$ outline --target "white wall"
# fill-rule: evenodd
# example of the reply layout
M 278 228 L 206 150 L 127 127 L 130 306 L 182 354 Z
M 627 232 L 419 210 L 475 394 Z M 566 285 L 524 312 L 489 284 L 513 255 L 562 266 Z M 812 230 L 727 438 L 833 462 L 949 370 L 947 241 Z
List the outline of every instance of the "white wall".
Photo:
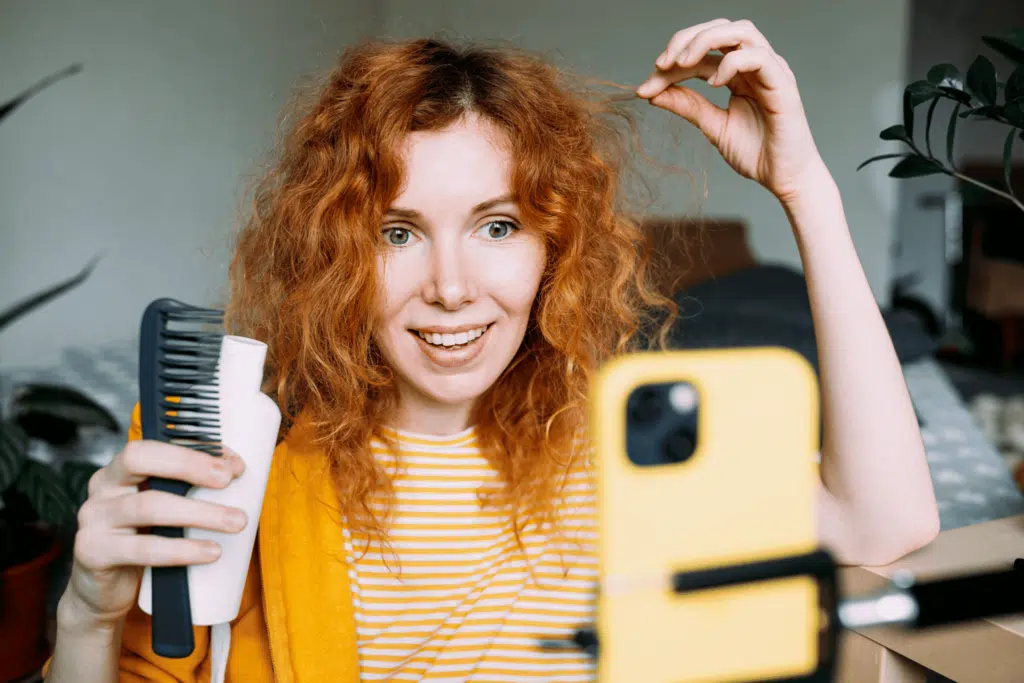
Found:
M 1012 27 L 1024 27 L 1024 4 L 1018 0 L 1002 0 L 979 3 L 972 0 L 917 0 L 912 3 L 909 60 L 907 81 L 924 79 L 929 68 L 943 62 L 954 63 L 964 74 L 977 55 L 984 54 L 995 63 L 1000 80 L 1005 80 L 1013 65 L 980 42 L 983 35 L 1002 35 Z M 941 211 L 923 208 L 918 204 L 922 195 L 953 190 L 954 182 L 946 176 L 933 176 L 901 181 L 898 221 L 899 252 L 894 265 L 897 275 L 916 273 L 922 278 L 913 291 L 941 313 L 948 308 L 948 269 L 944 261 L 944 237 Z M 958 126 L 954 154 L 958 167 L 966 160 L 1001 162 L 1006 128 L 986 121 L 961 121 Z M 946 125 L 952 107 L 943 102 L 937 110 L 934 120 L 933 144 L 944 150 Z M 1024 144 L 1017 143 L 1013 158 L 1024 162 Z M 923 125 L 923 105 L 919 126 Z
M 862 0 L 856 3 L 823 3 L 812 0 L 728 0 L 681 3 L 677 0 L 433 0 L 236 0 L 153 3 L 130 0 L 6 0 L 0 4 L 0 95 L 16 92 L 43 75 L 76 61 L 85 62 L 85 72 L 38 97 L 0 128 L 0 307 L 73 272 L 99 251 L 106 257 L 87 285 L 0 334 L 0 366 L 54 363 L 62 347 L 133 338 L 143 305 L 164 294 L 199 303 L 216 298 L 223 286 L 229 243 L 247 174 L 271 141 L 277 117 L 297 76 L 329 66 L 344 44 L 366 34 L 419 35 L 447 28 L 467 38 L 506 38 L 524 46 L 551 52 L 553 57 L 586 74 L 630 84 L 640 82 L 674 30 L 718 16 L 753 19 L 795 69 L 820 148 L 843 192 L 854 239 L 877 297 L 886 298 L 897 187 L 880 168 L 854 173 L 858 162 L 883 149 L 876 133 L 900 115 L 908 0 Z M 646 108 L 654 135 L 646 140 L 657 157 L 707 175 L 709 196 L 698 204 L 703 214 L 742 216 L 751 223 L 753 245 L 762 259 L 797 264 L 798 255 L 783 214 L 767 192 L 733 174 L 701 138 L 672 116 Z M 671 175 L 663 186 L 664 211 L 694 211 L 694 185 Z M 683 133 L 680 146 L 660 133 Z
M 858 2 L 823 2 L 812 0 L 706 0 L 686 2 L 675 0 L 518 0 L 514 2 L 482 2 L 478 0 L 447 0 L 425 3 L 418 0 L 387 0 L 384 11 L 388 33 L 399 37 L 446 29 L 455 38 L 503 38 L 542 51 L 587 74 L 632 85 L 644 80 L 673 31 L 718 17 L 751 19 L 791 65 L 798 78 L 808 116 L 821 151 L 843 193 L 852 235 L 877 298 L 887 301 L 898 187 L 881 167 L 855 172 L 858 163 L 889 148 L 877 138 L 880 129 L 899 121 L 905 64 L 908 0 L 862 0 Z M 768 192 L 734 174 L 699 135 L 686 134 L 675 157 L 657 148 L 664 158 L 708 174 L 708 198 L 698 206 L 705 215 L 732 215 L 746 218 L 752 227 L 752 242 L 761 260 L 799 264 L 798 253 L 783 213 Z M 666 210 L 691 211 L 695 208 L 692 187 L 676 175 L 667 187 Z M 658 112 L 653 125 L 664 128 L 669 114 Z M 724 93 L 707 89 L 721 105 Z M 666 146 L 675 144 L 665 137 L 655 144 Z
M 198 304 L 216 297 L 223 287 L 230 239 L 248 174 L 272 141 L 277 119 L 298 76 L 330 67 L 341 47 L 365 34 L 373 15 L 366 0 L 223 0 L 216 2 L 139 2 L 135 0 L 4 0 L 0 5 L 0 101 L 41 77 L 74 62 L 83 61 L 86 70 L 35 98 L 0 126 L 0 307 L 72 273 L 101 251 L 105 256 L 90 281 L 0 334 L 0 367 L 55 363 L 62 347 L 133 338 L 142 309 L 151 299 L 168 294 Z

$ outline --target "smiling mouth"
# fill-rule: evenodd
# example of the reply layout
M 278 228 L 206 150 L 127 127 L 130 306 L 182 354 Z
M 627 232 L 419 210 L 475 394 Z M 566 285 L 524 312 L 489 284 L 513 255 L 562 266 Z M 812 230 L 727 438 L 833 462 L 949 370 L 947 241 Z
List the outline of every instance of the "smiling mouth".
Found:
M 448 334 L 425 332 L 418 330 L 408 330 L 413 334 L 417 336 L 425 342 L 435 348 L 446 350 L 455 350 L 470 346 L 482 337 L 494 323 L 477 328 L 461 332 Z

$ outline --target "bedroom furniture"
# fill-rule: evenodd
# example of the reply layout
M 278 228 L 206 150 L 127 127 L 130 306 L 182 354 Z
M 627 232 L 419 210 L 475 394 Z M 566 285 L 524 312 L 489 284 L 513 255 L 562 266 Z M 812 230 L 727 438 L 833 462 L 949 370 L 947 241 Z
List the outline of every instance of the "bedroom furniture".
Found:
M 1024 324 L 1024 260 L 999 256 L 986 247 L 987 237 L 1000 237 L 992 233 L 1001 230 L 1024 231 L 1024 214 L 1020 214 L 1019 225 L 993 223 L 990 218 L 983 215 L 975 215 L 969 229 L 970 243 L 968 254 L 966 302 L 967 308 L 996 323 L 999 327 L 1001 347 L 1000 355 L 1001 365 L 1004 370 L 1009 370 L 1020 351 L 1022 342 L 1021 329 Z
M 716 277 L 721 277 L 757 264 L 748 242 L 746 222 L 741 219 L 721 218 L 696 219 L 664 217 L 650 219 L 644 223 L 644 228 L 651 241 L 655 255 L 659 259 L 656 286 L 659 292 L 670 297 L 677 292 L 694 284 Z
M 982 357 L 987 348 L 998 347 L 998 357 L 1004 369 L 1009 369 L 1014 359 L 1022 350 L 1021 328 L 1024 323 L 1024 213 L 1008 202 L 978 189 L 974 185 L 960 183 L 957 188 L 962 198 L 961 242 L 964 246 L 963 258 L 954 265 L 952 272 L 953 307 L 981 320 L 972 322 L 966 321 L 968 334 L 980 343 Z M 967 160 L 961 170 L 967 176 L 1001 189 L 1005 187 L 1003 163 L 999 160 Z M 1024 164 L 1016 163 L 1010 170 L 1016 196 L 1024 198 Z M 988 327 L 996 327 L 995 344 L 988 344 Z

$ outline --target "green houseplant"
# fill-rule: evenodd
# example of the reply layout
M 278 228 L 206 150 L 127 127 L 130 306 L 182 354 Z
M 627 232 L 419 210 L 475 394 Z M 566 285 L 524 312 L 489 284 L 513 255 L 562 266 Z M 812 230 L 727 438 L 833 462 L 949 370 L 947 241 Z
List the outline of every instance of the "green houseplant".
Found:
M 994 63 L 984 55 L 977 56 L 964 75 L 956 65 L 945 63 L 932 67 L 924 80 L 915 81 L 906 86 L 903 97 L 903 124 L 888 127 L 880 133 L 881 139 L 903 142 L 909 151 L 874 156 L 863 162 L 858 169 L 880 160 L 900 159 L 888 174 L 895 178 L 908 178 L 942 174 L 956 178 L 968 189 L 1001 198 L 1024 212 L 1024 201 L 1014 193 L 1011 181 L 1012 155 L 1016 140 L 1024 141 L 1024 29 L 1017 29 L 1002 37 L 986 36 L 982 38 L 985 45 L 1011 62 L 1015 67 L 1005 81 L 999 80 Z M 1003 149 L 1003 188 L 969 177 L 956 169 L 953 158 L 954 144 L 958 126 L 965 119 L 982 119 L 1007 128 Z M 931 130 L 937 107 L 941 101 L 949 101 L 953 106 L 946 125 L 944 152 L 945 161 L 933 152 Z M 928 102 L 923 132 L 915 122 L 915 110 Z
M 48 654 L 45 632 L 49 568 L 61 553 L 60 533 L 71 527 L 87 492 L 87 483 L 97 465 L 55 457 L 50 464 L 30 456 L 31 439 L 38 439 L 56 447 L 73 446 L 82 427 L 98 427 L 120 432 L 119 425 L 107 410 L 85 395 L 69 387 L 49 384 L 26 384 L 16 388 L 9 406 L 0 405 L 0 576 L 0 680 L 14 680 L 34 671 Z M 83 284 L 95 266 L 95 260 L 76 275 L 24 299 L 0 313 L 0 331 L 50 301 Z M 7 118 L 24 102 L 54 82 L 78 72 L 81 66 L 74 65 L 43 80 L 0 107 L 0 122 Z

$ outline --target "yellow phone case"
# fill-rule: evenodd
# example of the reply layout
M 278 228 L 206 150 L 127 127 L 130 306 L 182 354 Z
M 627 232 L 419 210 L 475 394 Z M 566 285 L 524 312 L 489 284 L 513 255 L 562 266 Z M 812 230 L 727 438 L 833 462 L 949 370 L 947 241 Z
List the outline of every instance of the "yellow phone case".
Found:
M 596 629 L 600 645 L 597 679 L 603 683 L 761 681 L 813 673 L 819 657 L 819 589 L 814 578 L 800 576 L 674 595 L 667 585 L 673 572 L 705 569 L 808 553 L 817 549 L 815 512 L 819 418 L 817 380 L 808 363 L 800 355 L 779 348 L 639 353 L 616 358 L 598 372 L 591 394 L 591 425 L 598 470 L 601 583 Z M 698 444 L 693 456 L 681 464 L 641 467 L 632 463 L 626 455 L 626 403 L 632 391 L 641 385 L 688 381 L 699 393 Z

